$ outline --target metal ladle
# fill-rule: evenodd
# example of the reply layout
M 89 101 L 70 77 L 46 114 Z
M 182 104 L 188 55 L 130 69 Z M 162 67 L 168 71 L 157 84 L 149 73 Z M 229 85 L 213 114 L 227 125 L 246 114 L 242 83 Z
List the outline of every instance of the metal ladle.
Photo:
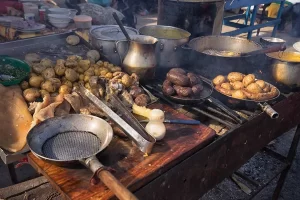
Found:
M 123 33 L 128 41 L 129 41 L 130 43 L 131 39 L 129 35 L 124 27 L 124 26 L 119 18 L 115 12 L 113 12 L 113 16 L 120 28 Z

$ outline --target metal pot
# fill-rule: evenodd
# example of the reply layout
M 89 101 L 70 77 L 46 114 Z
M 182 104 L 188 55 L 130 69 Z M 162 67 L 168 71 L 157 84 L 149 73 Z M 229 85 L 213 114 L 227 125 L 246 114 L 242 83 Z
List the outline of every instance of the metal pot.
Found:
M 189 38 L 191 34 L 185 30 L 170 26 L 154 25 L 149 25 L 143 27 L 139 29 L 140 34 L 144 35 L 148 35 L 156 38 L 160 40 L 156 46 L 156 53 L 157 63 L 159 68 L 168 68 L 180 67 L 183 63 L 182 64 L 183 59 L 182 58 L 183 54 L 182 54 L 180 46 L 188 42 Z
M 148 80 L 154 78 L 155 73 L 155 69 L 157 65 L 157 63 L 155 53 L 155 48 L 158 41 L 156 38 L 150 36 L 146 36 L 139 35 L 135 36 L 131 36 L 131 39 L 129 48 L 122 65 L 124 67 L 124 71 L 128 73 L 129 74 L 135 73 L 139 76 L 141 80 Z
M 262 49 L 262 46 L 252 41 L 243 38 L 227 36 L 207 36 L 203 37 L 195 38 L 188 43 L 188 47 L 183 47 L 186 51 L 186 56 L 190 62 L 187 66 L 197 71 L 202 75 L 207 77 L 211 79 L 218 75 L 223 74 L 227 74 L 231 72 L 235 71 L 247 74 L 251 73 L 264 64 L 261 62 L 265 60 L 265 55 L 241 57 L 238 56 L 234 57 L 219 56 L 215 55 L 209 55 L 202 52 L 208 50 L 225 51 L 239 53 L 245 53 L 253 51 Z
M 276 53 L 270 53 L 266 55 L 270 58 L 270 62 L 271 69 L 269 66 L 269 73 L 267 74 L 271 74 L 274 81 L 278 83 L 282 84 L 290 88 L 291 89 L 296 88 L 300 88 L 300 53 L 298 52 L 284 52 L 278 53 L 274 52 Z
M 93 27 L 90 31 L 90 39 L 92 46 L 98 50 L 102 56 L 103 56 L 110 62 L 115 65 L 121 65 L 122 61 L 122 58 L 125 56 L 128 49 L 128 45 L 129 45 L 124 35 L 118 25 L 105 25 L 101 26 L 97 26 Z M 125 27 L 125 28 L 129 35 L 138 35 L 138 31 L 135 29 L 129 27 Z

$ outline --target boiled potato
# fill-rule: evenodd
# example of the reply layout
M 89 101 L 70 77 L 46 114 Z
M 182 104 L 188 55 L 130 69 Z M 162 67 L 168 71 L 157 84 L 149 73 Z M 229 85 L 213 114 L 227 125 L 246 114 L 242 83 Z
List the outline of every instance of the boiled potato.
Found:
M 110 68 L 110 71 L 114 73 L 115 72 L 120 72 L 121 71 L 121 67 L 117 66 L 113 66 L 115 67 Z
M 78 67 L 76 71 L 81 74 L 85 72 L 85 70 L 83 69 L 84 68 Z
M 54 92 L 50 94 L 51 97 L 55 97 L 59 95 L 59 93 L 55 92 Z
M 99 60 L 100 59 L 100 55 L 98 51 L 94 50 L 91 50 L 87 52 L 87 57 L 89 60 L 93 60 L 95 62 Z
M 113 75 L 111 72 L 108 72 L 105 76 L 105 78 L 110 79 L 112 79 Z
M 42 77 L 43 75 L 44 79 L 54 78 L 55 76 L 55 72 L 53 68 L 49 68 L 45 69 L 42 73 Z
M 104 68 L 99 68 L 100 72 L 100 75 L 98 76 L 103 76 L 103 77 L 110 71 L 108 69 Z
M 257 80 L 256 82 L 263 90 L 266 86 L 266 83 L 262 80 Z
M 72 90 L 71 88 L 66 85 L 61 85 L 59 89 L 59 94 L 70 94 Z
M 102 65 L 103 67 L 104 62 L 100 60 L 96 63 L 96 64 L 101 67 Z
M 242 82 L 240 81 L 236 81 L 230 84 L 232 85 L 234 90 L 238 90 L 244 88 L 244 86 Z
M 57 89 L 61 86 L 61 82 L 60 79 L 56 78 L 51 78 L 47 80 L 51 81 L 49 82 L 53 82 L 52 83 L 56 88 Z
M 84 74 L 80 74 L 79 76 L 79 80 L 84 80 L 85 75 Z
M 51 81 L 47 80 L 41 84 L 41 86 L 42 90 L 46 90 L 47 92 L 52 93 L 56 91 L 57 89 L 53 83 Z
M 94 76 L 95 74 L 94 75 L 94 70 L 88 70 L 84 72 L 84 75 L 90 76 Z
M 66 68 L 63 64 L 57 64 L 54 68 L 56 75 L 60 76 L 64 75 Z
M 53 64 L 51 60 L 47 58 L 45 58 L 41 60 L 40 64 L 41 64 L 45 67 L 47 68 L 52 67 L 53 67 Z
M 94 74 L 97 76 L 100 76 L 100 69 L 98 68 L 94 70 Z
M 228 74 L 227 78 L 230 82 L 241 81 L 243 80 L 244 76 L 244 74 L 237 72 L 232 72 Z
M 21 89 L 24 90 L 29 88 L 29 83 L 26 81 L 22 81 L 20 85 Z
M 68 81 L 70 80 L 66 80 L 62 82 L 63 85 L 67 85 L 68 87 L 72 88 L 73 86 L 72 82 Z
M 270 92 L 271 88 L 270 84 L 266 83 L 265 82 L 265 87 L 263 88 L 263 92 L 268 93 L 266 92 Z
M 71 61 L 72 60 L 77 62 L 83 59 L 82 58 L 81 56 L 74 55 L 69 56 L 67 57 L 67 61 Z
M 26 54 L 25 57 L 25 61 L 29 63 L 37 63 L 41 61 L 39 60 L 41 60 L 39 55 L 35 53 L 28 53 L 30 54 Z
M 220 85 L 225 82 L 226 82 L 226 78 L 224 76 L 220 75 L 216 76 L 213 80 L 213 84 L 216 85 Z
M 248 75 L 244 77 L 242 83 L 243 81 L 244 86 L 246 87 L 250 84 L 255 82 L 255 76 L 252 74 L 248 74 Z
M 91 90 L 90 84 L 88 82 L 84 84 L 84 85 L 86 89 Z
M 46 67 L 40 63 L 34 63 L 32 66 L 33 73 L 34 72 L 38 74 L 40 74 L 48 67 Z
M 260 86 L 256 83 L 252 83 L 248 85 L 246 89 L 250 92 L 253 93 L 262 93 L 263 91 Z
M 46 95 L 50 95 L 51 94 L 47 91 L 43 89 L 41 90 L 40 91 L 41 96 L 43 99 Z
M 76 68 L 78 65 L 77 61 L 73 60 L 68 60 L 65 62 L 65 66 L 69 68 Z
M 91 65 L 90 60 L 81 60 L 79 61 L 79 65 L 83 70 L 84 68 L 84 71 L 88 70 L 90 67 L 90 63 Z
M 227 82 L 228 83 L 223 83 L 222 82 L 221 87 L 228 90 L 232 90 L 233 89 L 231 84 Z
M 36 73 L 32 73 L 32 71 L 29 75 L 29 79 L 30 78 L 34 76 L 38 76 L 37 75 Z
M 104 63 L 103 61 L 103 66 L 106 67 L 110 66 L 109 65 L 109 62 L 105 61 Z
M 247 96 L 240 90 L 236 90 L 232 92 L 232 96 L 233 98 L 242 99 L 247 99 Z
M 71 35 L 67 37 L 66 40 L 67 43 L 74 46 L 78 44 L 79 44 L 80 40 L 81 39 L 77 36 L 75 35 Z
M 85 75 L 83 81 L 85 82 L 89 82 L 90 76 L 89 75 Z
M 72 82 L 75 82 L 77 79 L 78 81 L 79 75 L 75 70 L 68 68 L 67 70 L 66 68 L 65 75 L 66 79 Z
M 40 93 L 38 89 L 34 88 L 29 88 L 23 91 L 23 95 L 26 101 L 28 102 L 32 102 L 36 101 L 36 99 L 40 97 Z
M 29 85 L 35 88 L 40 88 L 41 84 L 44 80 L 45 79 L 41 76 L 33 76 L 35 77 L 31 77 L 29 80 Z
M 62 59 L 58 59 L 57 61 L 56 59 L 56 65 L 64 65 L 66 61 Z
M 121 80 L 123 81 L 121 83 L 126 87 L 130 87 L 132 85 L 132 81 L 131 77 L 127 74 L 123 75 Z

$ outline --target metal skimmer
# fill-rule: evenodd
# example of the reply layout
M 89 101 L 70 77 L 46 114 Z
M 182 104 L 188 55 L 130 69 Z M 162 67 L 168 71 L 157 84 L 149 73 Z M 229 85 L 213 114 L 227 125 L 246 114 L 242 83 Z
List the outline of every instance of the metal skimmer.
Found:
M 100 151 L 101 142 L 99 138 L 91 132 L 79 131 L 67 131 L 69 132 L 64 132 L 52 137 L 45 142 L 42 148 L 44 155 L 45 156 L 52 159 L 67 160 L 75 160 L 81 158 L 86 158 Z

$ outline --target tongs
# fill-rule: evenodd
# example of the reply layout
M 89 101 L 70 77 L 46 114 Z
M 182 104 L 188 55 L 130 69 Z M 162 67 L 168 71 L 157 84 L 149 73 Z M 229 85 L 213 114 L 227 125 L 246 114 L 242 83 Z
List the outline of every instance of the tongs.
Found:
M 111 93 L 110 99 L 110 103 L 120 112 L 124 119 L 123 119 L 112 110 L 102 101 L 89 91 L 84 86 L 80 85 L 80 89 L 83 94 L 100 109 L 108 115 L 111 119 L 113 121 L 120 126 L 129 138 L 131 138 L 143 153 L 150 154 L 152 150 L 152 148 L 155 142 L 155 139 L 146 132 L 145 130 L 129 111 L 127 109 L 116 95 L 112 94 Z

